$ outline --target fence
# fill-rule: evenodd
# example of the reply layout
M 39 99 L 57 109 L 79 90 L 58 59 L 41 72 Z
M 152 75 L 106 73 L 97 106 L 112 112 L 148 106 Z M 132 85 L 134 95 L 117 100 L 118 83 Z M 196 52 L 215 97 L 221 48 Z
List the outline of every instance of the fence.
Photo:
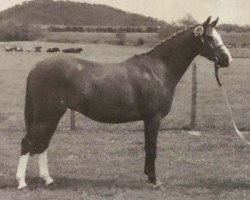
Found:
M 192 88 L 191 105 L 191 109 L 190 124 L 190 128 L 193 129 L 195 128 L 196 122 L 196 113 L 197 95 L 197 65 L 198 64 L 194 63 L 192 65 Z M 71 110 L 70 113 L 70 130 L 76 130 L 76 118 L 75 111 Z

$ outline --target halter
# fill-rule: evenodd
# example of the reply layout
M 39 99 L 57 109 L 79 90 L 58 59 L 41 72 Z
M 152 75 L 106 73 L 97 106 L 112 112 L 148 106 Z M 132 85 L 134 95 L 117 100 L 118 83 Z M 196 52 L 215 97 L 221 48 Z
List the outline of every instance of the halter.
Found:
M 222 88 L 222 85 L 219 78 L 219 74 L 218 74 L 220 66 L 219 66 L 218 62 L 218 58 L 216 57 L 214 57 L 214 67 L 216 80 L 220 88 L 221 86 Z M 221 46 L 223 46 L 222 44 Z
M 214 53 L 221 49 L 222 47 L 226 47 L 226 45 L 224 44 L 222 44 L 216 47 L 214 47 L 210 44 L 208 43 L 210 42 L 205 41 L 203 37 L 201 37 L 202 43 L 205 44 L 205 42 L 211 47 L 212 51 L 212 53 Z
M 218 58 L 216 57 L 214 57 L 214 65 L 215 75 L 217 82 L 220 88 L 221 86 L 222 88 L 222 85 L 219 78 L 219 74 L 218 74 L 220 66 L 219 66 L 218 62 Z M 214 49 L 213 48 L 213 53 L 215 53 L 216 52 L 224 46 L 226 47 L 225 44 L 221 44 L 223 45 L 220 45 Z
M 219 66 L 218 62 L 218 58 L 216 57 L 214 57 L 214 67 L 216 80 L 220 88 L 221 86 L 222 88 L 222 85 L 219 78 L 219 74 L 218 74 L 220 66 Z M 225 44 L 222 44 L 214 48 L 206 41 L 207 44 L 211 47 L 212 51 L 211 53 L 213 54 L 217 52 L 219 50 L 224 46 L 226 47 Z M 205 42 L 204 38 L 202 36 L 201 38 L 203 45 Z

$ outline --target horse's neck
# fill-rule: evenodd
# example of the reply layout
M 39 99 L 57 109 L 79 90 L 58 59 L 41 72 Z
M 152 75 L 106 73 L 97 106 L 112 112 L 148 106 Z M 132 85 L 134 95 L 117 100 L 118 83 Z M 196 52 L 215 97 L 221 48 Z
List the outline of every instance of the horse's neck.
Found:
M 195 42 L 191 39 L 191 36 L 184 35 L 183 37 L 181 36 L 177 36 L 169 41 L 166 41 L 159 45 L 147 54 L 151 56 L 161 60 L 164 64 L 167 69 L 167 76 L 172 76 L 166 78 L 171 78 L 174 82 L 175 85 L 179 82 L 186 70 L 193 60 L 198 54 L 195 46 Z

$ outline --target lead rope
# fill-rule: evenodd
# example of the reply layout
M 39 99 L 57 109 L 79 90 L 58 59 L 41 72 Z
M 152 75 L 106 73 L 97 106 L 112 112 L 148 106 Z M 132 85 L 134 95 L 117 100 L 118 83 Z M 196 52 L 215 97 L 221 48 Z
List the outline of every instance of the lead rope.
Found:
M 243 141 L 248 145 L 250 145 L 250 142 L 247 141 L 243 135 L 242 132 L 240 132 L 236 125 L 236 122 L 234 117 L 233 114 L 229 101 L 227 97 L 226 92 L 222 86 L 221 82 L 220 82 L 218 73 L 219 69 L 218 60 L 219 59 L 215 58 L 214 66 L 215 70 L 215 76 L 218 84 L 221 89 L 221 90 L 226 101 L 227 106 L 230 113 L 231 119 L 233 123 L 234 127 L 234 128 L 236 132 Z

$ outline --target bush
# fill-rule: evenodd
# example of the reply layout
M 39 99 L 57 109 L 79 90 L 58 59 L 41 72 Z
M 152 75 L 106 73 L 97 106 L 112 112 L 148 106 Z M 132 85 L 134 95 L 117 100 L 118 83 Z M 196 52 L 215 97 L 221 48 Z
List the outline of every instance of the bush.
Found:
M 142 38 L 138 38 L 137 43 L 138 46 L 144 45 L 145 43 L 144 39 Z
M 117 31 L 115 34 L 115 35 L 118 40 L 118 44 L 120 45 L 124 45 L 126 41 L 126 33 L 122 31 Z
M 38 38 L 41 37 L 42 33 L 41 29 L 37 27 L 25 24 L 19 24 L 13 21 L 9 21 L 1 24 L 0 25 L 0 40 L 3 41 L 30 41 Z

